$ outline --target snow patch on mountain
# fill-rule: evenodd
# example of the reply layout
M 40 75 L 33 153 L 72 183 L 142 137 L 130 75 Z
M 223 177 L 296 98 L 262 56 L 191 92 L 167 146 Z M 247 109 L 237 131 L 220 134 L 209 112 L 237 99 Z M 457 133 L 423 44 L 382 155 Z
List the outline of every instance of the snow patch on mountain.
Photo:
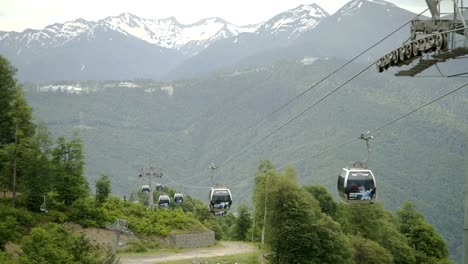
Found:
M 361 8 L 364 4 L 369 3 L 373 3 L 391 7 L 398 7 L 394 4 L 383 0 L 353 0 L 355 1 L 351 1 L 340 9 L 338 10 L 337 14 L 344 15 L 354 15 L 357 10 Z
M 297 37 L 306 31 L 313 29 L 324 18 L 329 16 L 329 14 L 319 6 L 316 4 L 309 5 L 301 5 L 295 8 L 282 13 L 274 17 L 268 21 L 263 24 L 256 32 L 256 34 L 259 34 L 267 32 L 271 34 L 279 34 L 283 32 L 289 34 L 289 37 Z

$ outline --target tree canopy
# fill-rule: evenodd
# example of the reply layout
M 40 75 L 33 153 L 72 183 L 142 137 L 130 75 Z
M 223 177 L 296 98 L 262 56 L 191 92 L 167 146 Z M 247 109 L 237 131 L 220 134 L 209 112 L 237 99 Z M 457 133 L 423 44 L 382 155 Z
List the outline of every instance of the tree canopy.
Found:
M 354 204 L 336 203 L 330 193 L 323 186 L 299 186 L 296 180 L 296 173 L 293 168 L 286 168 L 283 173 L 275 171 L 271 163 L 262 160 L 256 175 L 255 198 L 261 200 L 254 200 L 256 215 L 266 215 L 266 239 L 267 249 L 274 255 L 275 263 L 428 263 L 449 263 L 447 247 L 446 243 L 429 223 L 425 222 L 422 216 L 411 203 L 407 203 L 395 215 L 384 209 L 382 203 L 370 204 Z M 269 166 L 268 179 L 264 168 L 265 164 Z

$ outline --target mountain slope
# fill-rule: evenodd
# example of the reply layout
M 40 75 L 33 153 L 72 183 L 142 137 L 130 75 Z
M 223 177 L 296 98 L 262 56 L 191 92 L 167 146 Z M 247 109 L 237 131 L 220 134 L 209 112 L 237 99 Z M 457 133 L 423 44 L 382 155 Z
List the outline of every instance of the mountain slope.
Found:
M 334 57 L 351 57 L 359 51 L 362 51 L 383 38 L 414 18 L 416 15 L 389 2 L 381 0 L 353 0 L 341 8 L 337 12 L 320 23 L 313 32 L 309 32 L 303 35 L 296 49 L 302 50 L 316 53 L 308 55 L 313 55 L 324 54 L 321 56 Z M 391 49 L 398 46 L 409 38 L 409 24 L 408 24 L 365 56 L 369 58 L 377 57 Z
M 6 57 L 13 57 L 12 61 L 20 70 L 18 75 L 21 80 L 39 81 L 56 80 L 123 79 L 144 78 L 158 78 L 163 70 L 173 66 L 170 64 L 184 59 L 179 52 L 155 46 L 139 39 L 126 37 L 120 33 L 101 27 L 94 27 L 95 36 L 91 38 L 86 35 L 80 35 L 58 47 L 45 50 L 27 50 L 16 56 L 6 53 Z

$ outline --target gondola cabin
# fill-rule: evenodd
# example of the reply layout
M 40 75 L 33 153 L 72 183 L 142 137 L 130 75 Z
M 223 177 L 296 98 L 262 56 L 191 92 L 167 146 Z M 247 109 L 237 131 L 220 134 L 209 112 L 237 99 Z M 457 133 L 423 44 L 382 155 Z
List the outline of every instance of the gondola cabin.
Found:
M 354 166 L 350 168 L 344 168 L 338 178 L 337 186 L 339 194 L 344 201 L 348 203 L 372 203 L 376 200 L 377 196 L 376 189 L 376 183 L 375 178 L 371 170 L 367 169 L 367 166 Z
M 210 210 L 215 213 L 216 212 L 220 212 L 229 210 L 231 205 L 232 205 L 232 196 L 230 190 L 226 188 L 212 188 L 209 195 L 210 205 Z
M 150 192 L 150 186 L 148 185 L 142 185 L 141 191 L 143 192 L 141 193 Z
M 160 195 L 158 199 L 158 207 L 163 208 L 169 208 L 170 202 L 170 197 L 167 195 Z
M 164 189 L 163 185 L 158 183 L 157 185 L 156 183 L 156 191 L 164 191 Z
M 181 193 L 175 193 L 174 196 L 174 202 L 177 204 L 183 203 L 184 201 L 184 195 Z

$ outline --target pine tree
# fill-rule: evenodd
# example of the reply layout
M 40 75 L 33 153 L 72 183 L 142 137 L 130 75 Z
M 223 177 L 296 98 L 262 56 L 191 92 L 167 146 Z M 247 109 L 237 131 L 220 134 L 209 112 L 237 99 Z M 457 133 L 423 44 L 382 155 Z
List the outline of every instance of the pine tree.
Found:
M 107 175 L 101 174 L 99 178 L 96 182 L 95 185 L 96 193 L 95 197 L 98 204 L 101 204 L 105 202 L 109 196 L 111 192 L 111 183 L 109 178 Z
M 15 106 L 14 102 L 16 97 L 17 85 L 14 77 L 16 70 L 10 63 L 7 59 L 0 55 L 0 120 L 0 145 L 8 144 L 14 142 L 14 125 L 15 127 L 14 117 L 12 114 L 14 111 Z
M 18 178 L 20 177 L 19 163 L 21 159 L 21 155 L 26 145 L 23 143 L 34 134 L 34 126 L 31 120 L 32 111 L 25 99 L 21 88 L 16 83 L 14 77 L 16 70 L 4 57 L 0 56 L 0 146 L 0 171 L 3 175 L 3 188 L 9 186 L 13 193 L 12 207 L 16 207 L 16 195 Z
M 48 192 L 52 191 L 54 175 L 54 169 L 52 163 L 52 141 L 50 133 L 47 128 L 42 122 L 37 127 L 35 135 L 27 140 L 25 144 L 28 147 L 23 148 L 23 154 L 19 164 L 21 169 L 20 188 L 27 208 L 33 211 L 39 211 L 41 205 L 44 201 L 44 199 Z

